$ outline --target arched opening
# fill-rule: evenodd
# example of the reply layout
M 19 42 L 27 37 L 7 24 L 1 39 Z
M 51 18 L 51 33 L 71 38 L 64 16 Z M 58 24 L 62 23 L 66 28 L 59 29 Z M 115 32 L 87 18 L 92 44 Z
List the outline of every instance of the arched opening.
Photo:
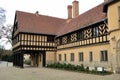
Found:
M 118 40 L 117 45 L 117 49 L 120 49 L 120 40 Z
M 120 73 L 120 40 L 118 40 L 116 46 L 116 55 L 117 67 L 117 73 Z

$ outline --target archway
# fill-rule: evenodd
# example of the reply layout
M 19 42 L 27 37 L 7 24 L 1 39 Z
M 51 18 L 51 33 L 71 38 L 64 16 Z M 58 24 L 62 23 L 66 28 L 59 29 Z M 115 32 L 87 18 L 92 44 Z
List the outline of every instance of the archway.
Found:
M 116 55 L 117 67 L 117 72 L 120 73 L 120 40 L 118 40 L 116 46 Z

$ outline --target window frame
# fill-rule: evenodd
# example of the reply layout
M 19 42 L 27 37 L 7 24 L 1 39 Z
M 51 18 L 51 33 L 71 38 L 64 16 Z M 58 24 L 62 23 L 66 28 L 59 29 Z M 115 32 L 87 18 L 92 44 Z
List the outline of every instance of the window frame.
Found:
M 66 52 L 64 55 L 64 61 L 66 62 L 67 61 Z
M 100 51 L 100 61 L 103 62 L 107 62 L 108 60 L 108 51 L 107 50 L 104 50 Z
M 89 53 L 89 62 L 92 62 L 93 60 L 93 52 L 91 50 Z
M 73 62 L 75 58 L 75 57 L 74 53 L 71 53 L 70 56 L 70 61 L 72 61 Z
M 79 52 L 79 62 L 83 62 L 84 60 L 84 53 L 83 52 Z
M 58 54 L 58 61 L 62 61 L 62 55 L 60 54 Z

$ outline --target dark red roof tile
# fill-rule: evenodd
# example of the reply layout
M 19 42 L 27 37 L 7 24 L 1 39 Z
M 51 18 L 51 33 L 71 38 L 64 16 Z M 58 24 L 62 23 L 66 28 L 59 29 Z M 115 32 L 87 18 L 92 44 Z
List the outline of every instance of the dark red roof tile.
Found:
M 47 34 L 51 34 L 55 35 L 57 33 L 55 33 L 58 28 L 62 23 L 66 21 L 67 20 L 53 17 L 47 16 L 36 14 L 29 13 L 18 11 L 16 11 L 16 15 L 18 23 L 18 27 L 20 32 L 25 32 L 36 33 Z
M 56 34 L 61 35 L 62 35 L 73 31 L 87 26 L 88 25 L 92 24 L 106 18 L 106 14 L 104 13 L 103 12 L 103 8 L 104 4 L 103 3 L 101 4 L 96 7 L 95 7 L 92 9 L 82 14 L 75 18 L 74 18 L 68 22 L 67 22 L 62 25 L 61 24 L 62 28 L 60 27 L 62 29 L 58 29 L 60 30 L 56 32 L 59 32 Z
M 68 21 L 67 20 L 53 17 L 41 15 L 37 15 L 35 14 L 29 13 L 18 11 L 17 10 L 16 15 L 18 22 L 19 31 L 22 32 L 38 33 L 45 34 L 50 34 L 57 35 L 59 36 L 73 31 L 87 26 L 87 25 L 92 24 L 96 22 L 101 21 L 101 20 L 106 18 L 106 14 L 104 13 L 103 12 L 103 8 L 104 4 L 103 3 L 101 4 L 96 7 L 95 7 L 92 9 L 80 15 L 79 16 Z

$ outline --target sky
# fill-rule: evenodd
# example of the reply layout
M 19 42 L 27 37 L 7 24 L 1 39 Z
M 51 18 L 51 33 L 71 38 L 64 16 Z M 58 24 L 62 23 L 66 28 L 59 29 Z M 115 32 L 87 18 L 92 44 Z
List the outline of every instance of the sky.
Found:
M 15 12 L 16 10 L 23 11 L 27 12 L 34 13 L 37 11 L 39 11 L 39 14 L 51 16 L 62 18 L 67 18 L 67 5 L 72 5 L 72 2 L 75 0 L 0 0 L 0 7 L 4 8 L 6 11 L 6 23 L 9 24 L 13 24 L 14 20 Z M 78 0 L 79 2 L 79 14 L 81 14 L 86 11 L 96 6 L 104 1 L 105 0 Z
M 67 17 L 67 7 L 68 5 L 72 5 L 72 2 L 75 0 L 0 0 L 0 7 L 1 7 L 6 10 L 6 24 L 13 24 L 15 15 L 15 11 L 17 10 L 26 12 L 35 13 L 37 11 L 39 11 L 39 14 L 44 15 L 51 16 L 55 17 L 62 18 L 66 19 Z M 104 2 L 104 0 L 76 0 L 79 1 L 79 14 L 81 14 L 94 7 Z M 8 49 L 11 47 L 9 46 L 5 47 Z

